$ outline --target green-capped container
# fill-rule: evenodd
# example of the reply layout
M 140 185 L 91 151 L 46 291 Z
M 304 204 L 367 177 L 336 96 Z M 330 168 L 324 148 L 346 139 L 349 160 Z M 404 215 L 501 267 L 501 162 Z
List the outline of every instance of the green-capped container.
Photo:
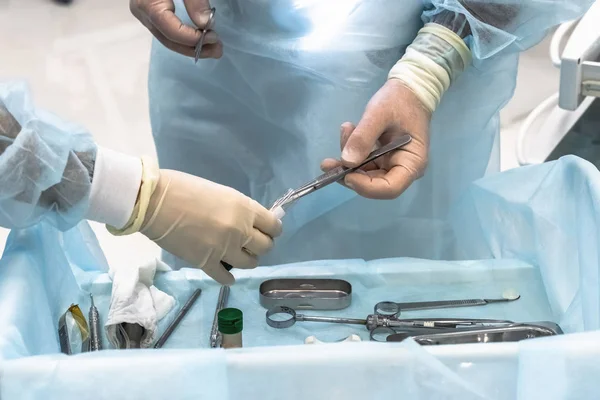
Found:
M 226 348 L 238 348 L 242 347 L 243 314 L 241 310 L 234 308 L 226 308 L 219 311 L 218 316 L 218 330 L 222 336 L 221 347 Z

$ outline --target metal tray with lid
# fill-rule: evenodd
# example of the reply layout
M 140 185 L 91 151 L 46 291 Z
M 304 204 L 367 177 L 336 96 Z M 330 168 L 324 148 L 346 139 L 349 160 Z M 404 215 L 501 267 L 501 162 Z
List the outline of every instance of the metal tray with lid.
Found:
M 351 304 L 352 290 L 351 284 L 345 280 L 335 279 L 285 278 L 287 279 L 275 279 L 264 281 L 259 287 L 260 304 L 264 307 L 268 309 L 279 306 L 285 306 L 293 309 L 304 310 L 338 310 L 346 308 Z

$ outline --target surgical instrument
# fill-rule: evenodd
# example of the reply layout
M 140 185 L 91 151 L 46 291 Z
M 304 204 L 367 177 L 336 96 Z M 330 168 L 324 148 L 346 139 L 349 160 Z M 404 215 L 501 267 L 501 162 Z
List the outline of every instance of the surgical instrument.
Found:
M 385 341 L 390 342 L 395 342 L 402 341 L 410 337 L 418 343 L 424 345 L 466 344 L 473 343 L 514 342 L 534 338 L 561 335 L 563 332 L 559 325 L 551 322 L 543 321 L 542 322 L 526 323 L 516 323 L 504 326 L 479 327 L 450 330 L 443 330 L 439 332 L 432 332 L 432 331 L 420 333 L 413 331 L 400 330 L 388 336 Z
M 64 314 L 59 318 L 58 329 L 60 347 L 62 353 L 69 355 L 73 354 L 73 352 L 71 344 L 73 340 L 79 338 L 71 338 L 69 332 L 72 325 L 68 322 L 72 321 L 79 331 L 81 340 L 81 348 L 80 352 L 85 352 L 89 350 L 89 331 L 87 322 L 83 313 L 77 304 L 72 304 Z M 67 321 L 67 317 L 70 317 L 70 321 Z
M 198 42 L 195 47 L 195 63 L 197 63 L 200 58 L 201 53 L 204 43 L 206 35 L 208 32 L 212 27 L 216 10 L 217 9 L 213 7 L 212 9 L 211 7 L 209 18 L 205 27 L 202 29 L 201 36 Z
M 171 323 L 162 335 L 155 344 L 154 347 L 156 349 L 161 348 L 169 338 L 174 331 L 178 326 L 181 321 L 186 315 L 194 304 L 201 294 L 201 289 L 196 289 L 184 305 Z
M 341 180 L 347 175 L 357 170 L 380 157 L 385 155 L 406 145 L 412 141 L 411 136 L 407 134 L 402 136 L 388 144 L 383 146 L 369 154 L 365 161 L 356 167 L 350 168 L 342 166 L 337 167 L 321 175 L 309 182 L 294 190 L 290 189 L 271 206 L 270 211 L 274 211 L 278 209 L 285 210 L 290 205 L 299 199 L 331 184 Z M 233 268 L 230 264 L 222 261 L 221 262 L 228 272 Z
M 435 327 L 455 328 L 461 326 L 479 326 L 505 324 L 513 323 L 512 321 L 502 320 L 478 319 L 430 318 L 432 319 L 399 319 L 392 317 L 383 316 L 376 314 L 370 314 L 364 319 L 359 319 L 340 317 L 308 316 L 301 314 L 297 314 L 293 309 L 283 306 L 278 306 L 267 311 L 266 316 L 266 321 L 269 326 L 279 329 L 288 328 L 292 326 L 297 322 L 321 322 L 343 324 L 348 324 L 365 325 L 369 332 L 378 327 L 412 327 L 437 328 Z
M 226 307 L 228 300 L 230 289 L 228 286 L 222 286 L 220 290 L 218 298 L 212 326 L 209 339 L 211 348 L 216 348 L 220 347 L 221 336 L 218 331 L 218 315 L 219 311 Z
M 446 308 L 453 308 L 464 307 L 481 306 L 496 303 L 501 303 L 514 301 L 519 299 L 521 295 L 510 292 L 510 295 L 505 294 L 502 298 L 494 299 L 478 299 L 456 300 L 431 301 L 398 303 L 387 301 L 380 302 L 375 305 L 374 310 L 375 314 L 386 316 L 399 316 L 402 311 L 415 310 L 424 310 Z
M 91 305 L 89 311 L 89 320 L 90 336 L 89 351 L 98 351 L 102 349 L 102 343 L 100 323 L 99 313 L 94 303 L 93 295 L 90 292 Z
M 355 167 L 349 168 L 342 166 L 337 167 L 319 176 L 313 180 L 294 190 L 290 190 L 272 205 L 271 210 L 272 211 L 280 207 L 284 209 L 289 205 L 301 198 L 333 183 L 340 181 L 347 175 L 357 170 L 380 157 L 385 155 L 392 151 L 397 150 L 411 142 L 412 138 L 408 134 L 400 137 L 392 142 L 377 149 L 370 154 L 363 163 Z

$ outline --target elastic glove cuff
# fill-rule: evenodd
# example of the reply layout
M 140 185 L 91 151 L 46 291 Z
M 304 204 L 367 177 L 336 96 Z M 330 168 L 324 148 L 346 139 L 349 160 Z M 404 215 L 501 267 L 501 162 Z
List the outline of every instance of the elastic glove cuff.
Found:
M 139 231 L 145 219 L 150 200 L 157 186 L 160 175 L 160 171 L 157 162 L 153 159 L 149 157 L 142 157 L 142 167 L 141 186 L 138 185 L 139 191 L 138 199 L 128 220 L 123 228 L 118 229 L 113 226 L 107 225 L 108 231 L 112 234 L 118 236 L 128 235 Z
M 86 219 L 120 227 L 125 226 L 133 211 L 138 193 L 142 176 L 142 165 L 139 158 L 130 156 L 107 149 L 99 147 L 97 151 L 88 209 L 85 216 Z
M 443 26 L 433 23 L 429 23 L 422 28 L 413 42 L 407 49 L 405 54 L 391 70 L 387 79 L 398 79 L 411 89 L 431 114 L 437 107 L 443 95 L 453 82 L 472 62 L 471 52 L 463 40 L 455 33 Z

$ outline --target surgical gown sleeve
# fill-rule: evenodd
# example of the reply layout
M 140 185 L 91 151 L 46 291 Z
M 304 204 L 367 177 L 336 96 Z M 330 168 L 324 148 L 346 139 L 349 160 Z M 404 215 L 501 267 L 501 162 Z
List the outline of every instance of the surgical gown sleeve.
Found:
M 141 181 L 141 163 L 139 158 L 131 157 L 98 147 L 89 133 L 75 125 L 65 122 L 50 114 L 34 108 L 25 83 L 0 83 L 0 226 L 7 228 L 23 228 L 34 224 L 44 219 L 48 220 L 61 230 L 69 229 L 84 218 L 118 226 L 124 225 L 131 216 Z
M 539 42 L 550 28 L 568 20 L 578 18 L 590 7 L 594 0 L 434 0 L 425 2 L 425 10 L 422 17 L 425 23 L 436 23 L 448 28 L 462 37 L 470 48 L 475 61 L 489 58 L 502 51 L 516 52 L 524 50 Z

